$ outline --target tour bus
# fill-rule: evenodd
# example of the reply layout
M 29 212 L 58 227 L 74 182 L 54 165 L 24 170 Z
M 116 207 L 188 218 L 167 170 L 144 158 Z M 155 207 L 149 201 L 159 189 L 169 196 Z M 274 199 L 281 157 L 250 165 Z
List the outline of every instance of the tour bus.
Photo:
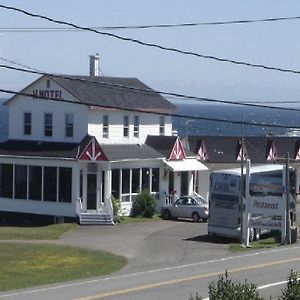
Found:
M 208 234 L 233 238 L 240 238 L 241 222 L 241 193 L 240 189 L 241 183 L 241 168 L 213 171 L 210 177 L 209 202 L 209 211 Z M 250 196 L 281 196 L 283 192 L 282 174 L 283 170 L 283 165 L 266 165 L 262 166 L 250 167 L 250 181 L 249 188 Z M 289 168 L 290 194 L 290 204 L 291 220 L 295 223 L 296 201 L 296 196 L 295 192 L 296 182 L 296 170 L 293 168 Z M 255 229 L 250 229 L 250 241 L 259 238 L 260 234 L 265 233 Z M 245 187 L 245 173 L 244 176 L 244 182 L 243 187 Z

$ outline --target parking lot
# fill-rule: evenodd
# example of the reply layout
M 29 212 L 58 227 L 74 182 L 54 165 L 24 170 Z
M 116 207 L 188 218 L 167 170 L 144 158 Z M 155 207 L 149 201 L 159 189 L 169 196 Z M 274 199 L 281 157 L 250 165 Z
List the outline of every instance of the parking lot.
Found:
M 72 232 L 66 233 L 58 243 L 87 248 L 104 250 L 127 257 L 129 261 L 128 267 L 125 270 L 137 271 L 195 262 L 196 261 L 222 257 L 227 253 L 226 244 L 222 243 L 214 243 L 209 240 L 207 236 L 207 223 L 195 223 L 191 221 L 168 221 L 162 220 L 138 224 L 126 224 L 114 226 L 82 226 Z

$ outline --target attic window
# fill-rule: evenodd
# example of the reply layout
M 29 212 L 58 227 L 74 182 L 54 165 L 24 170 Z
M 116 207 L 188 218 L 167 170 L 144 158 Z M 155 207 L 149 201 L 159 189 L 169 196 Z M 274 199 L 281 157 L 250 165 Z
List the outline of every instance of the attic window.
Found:
M 49 88 L 50 88 L 50 79 L 47 79 L 46 83 L 46 87 Z

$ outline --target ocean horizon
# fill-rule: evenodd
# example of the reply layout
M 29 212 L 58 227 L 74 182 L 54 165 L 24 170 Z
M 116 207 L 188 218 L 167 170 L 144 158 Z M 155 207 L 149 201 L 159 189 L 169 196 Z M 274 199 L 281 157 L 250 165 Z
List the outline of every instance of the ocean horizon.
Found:
M 300 120 L 298 111 L 277 110 L 275 109 L 234 105 L 230 104 L 208 103 L 180 103 L 176 102 L 177 109 L 175 113 L 176 115 L 197 117 L 197 120 L 190 117 L 172 117 L 173 130 L 178 132 L 179 137 L 184 137 L 189 135 L 210 136 L 239 136 L 242 134 L 245 136 L 276 136 L 298 134 L 295 128 L 300 128 Z M 8 133 L 8 110 L 3 104 L 7 99 L 0 98 L 0 141 L 7 139 Z M 217 119 L 237 122 L 237 124 L 226 122 L 217 121 L 211 119 Z M 257 126 L 244 124 L 248 122 L 257 123 Z M 282 125 L 290 127 L 284 128 L 276 127 L 276 125 Z

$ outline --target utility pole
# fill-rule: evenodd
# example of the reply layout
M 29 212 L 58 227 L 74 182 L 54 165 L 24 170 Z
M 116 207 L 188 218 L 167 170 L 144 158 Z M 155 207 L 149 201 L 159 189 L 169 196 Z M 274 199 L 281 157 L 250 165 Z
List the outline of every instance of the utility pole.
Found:
M 241 148 L 241 166 L 240 164 L 241 169 L 240 192 L 240 225 L 241 223 L 240 230 L 240 240 L 242 245 L 245 245 L 244 236 L 244 146 L 243 127 L 243 116 L 242 114 L 241 121 L 241 138 L 240 142 Z
M 286 244 L 291 244 L 291 231 L 290 224 L 291 226 L 290 218 L 289 199 L 290 186 L 289 177 L 289 152 L 287 152 L 286 155 L 286 177 L 285 175 L 286 183 L 285 181 L 286 189 Z

